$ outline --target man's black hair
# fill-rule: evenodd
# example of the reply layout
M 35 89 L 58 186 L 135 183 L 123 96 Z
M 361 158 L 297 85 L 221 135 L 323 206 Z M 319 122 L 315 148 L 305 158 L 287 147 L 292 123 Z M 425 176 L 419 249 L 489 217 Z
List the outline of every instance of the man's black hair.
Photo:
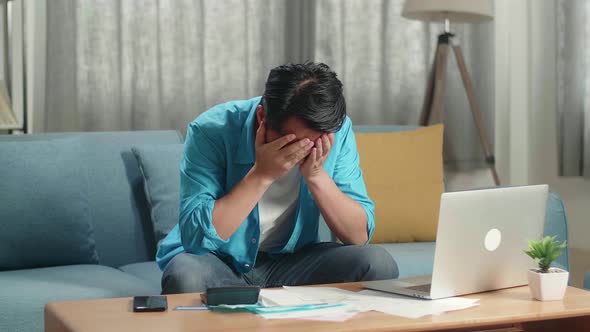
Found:
M 335 72 L 330 69 L 326 64 L 320 63 L 307 62 L 302 64 L 287 64 L 279 66 L 271 70 L 268 77 L 262 102 L 268 126 L 282 133 L 284 123 L 292 116 L 302 119 L 308 128 L 322 132 L 335 132 L 341 128 L 346 117 L 346 105 L 343 93 L 343 87 Z

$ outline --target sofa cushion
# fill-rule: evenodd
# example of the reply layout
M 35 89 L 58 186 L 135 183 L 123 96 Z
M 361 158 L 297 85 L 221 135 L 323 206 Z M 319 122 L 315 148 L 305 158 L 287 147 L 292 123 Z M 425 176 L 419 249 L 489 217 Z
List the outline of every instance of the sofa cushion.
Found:
M 62 140 L 42 142 L 9 142 L 0 144 L 0 155 L 2 159 L 0 166 L 0 257 L 0 270 L 8 270 L 72 264 L 90 264 L 98 262 L 88 202 L 88 176 L 86 167 L 78 161 L 82 152 L 79 139 L 62 139 Z
M 168 144 L 166 145 L 149 145 L 132 147 L 132 150 L 138 162 L 143 178 L 144 188 L 150 211 L 151 220 L 153 225 L 155 241 L 158 242 L 162 240 L 178 222 L 179 216 L 179 208 L 180 174 L 179 167 L 183 152 L 183 144 Z
M 441 195 L 444 191 L 442 154 L 443 138 L 443 125 L 437 125 L 409 131 L 390 133 L 355 133 L 360 159 L 360 163 L 369 196 L 375 202 L 375 230 L 371 243 L 414 242 L 426 242 L 435 240 L 438 220 L 438 213 Z
M 131 264 L 120 267 L 119 269 L 124 272 L 128 274 L 132 275 L 149 283 L 152 288 L 157 289 L 161 289 L 161 280 L 163 273 L 161 269 L 158 266 L 154 260 L 149 262 L 144 262 Z
M 43 313 L 44 307 L 48 302 L 119 297 L 126 297 L 138 295 L 153 295 L 161 293 L 159 287 L 155 288 L 142 280 L 113 268 L 99 265 L 72 265 L 57 267 L 0 272 L 1 297 L 0 306 L 0 331 L 43 331 Z
M 84 151 L 82 156 L 78 162 L 87 166 L 89 177 L 89 190 L 88 195 L 97 251 L 100 257 L 100 264 L 116 267 L 137 262 L 153 260 L 156 252 L 156 243 L 153 237 L 153 232 L 143 186 L 142 176 L 136 159 L 131 150 L 132 146 L 143 144 L 178 144 L 182 142 L 182 136 L 176 131 L 139 131 L 60 133 L 50 133 L 26 135 L 0 135 L 0 142 L 53 141 L 74 137 L 80 139 Z
M 435 242 L 422 242 L 418 243 L 402 243 L 376 244 L 379 246 L 383 247 L 395 260 L 398 266 L 399 272 L 399 278 L 406 278 L 425 275 L 431 275 L 434 263 Z

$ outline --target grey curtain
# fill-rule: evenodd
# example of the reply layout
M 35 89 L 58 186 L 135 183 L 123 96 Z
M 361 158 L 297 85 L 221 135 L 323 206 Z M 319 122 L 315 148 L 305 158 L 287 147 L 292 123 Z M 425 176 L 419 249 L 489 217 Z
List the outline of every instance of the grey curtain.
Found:
M 443 31 L 441 24 L 429 24 L 405 19 L 401 15 L 403 0 L 364 1 L 334 0 L 320 0 L 316 2 L 314 43 L 315 59 L 326 62 L 336 70 L 345 86 L 349 114 L 355 124 L 418 124 L 426 86 L 426 81 L 435 51 L 437 35 Z M 446 159 L 461 168 L 472 168 L 482 166 L 483 155 L 460 76 L 453 53 L 449 53 L 448 78 L 446 89 L 445 125 Z M 461 44 L 488 132 L 489 140 L 493 142 L 494 105 L 493 24 L 455 25 L 451 27 Z
M 585 0 L 557 0 L 557 38 L 558 42 L 557 61 L 558 92 L 559 154 L 559 173 L 563 176 L 579 176 L 590 177 L 590 2 Z
M 211 106 L 227 100 L 247 98 L 261 94 L 266 76 L 272 67 L 285 62 L 322 61 L 334 68 L 345 85 L 349 114 L 355 124 L 417 124 L 439 27 L 401 18 L 402 0 L 258 0 L 254 1 L 232 0 L 88 1 L 48 0 L 46 131 L 91 130 L 185 129 L 187 123 Z M 454 57 L 450 57 L 446 117 L 449 158 L 463 165 L 478 165 L 483 159 Z M 493 24 L 453 26 L 461 41 L 489 133 L 493 135 Z

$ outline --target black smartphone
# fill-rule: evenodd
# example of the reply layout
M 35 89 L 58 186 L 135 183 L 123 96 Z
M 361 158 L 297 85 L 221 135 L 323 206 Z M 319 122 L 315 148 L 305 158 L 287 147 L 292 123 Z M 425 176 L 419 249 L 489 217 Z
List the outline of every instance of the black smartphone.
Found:
M 161 312 L 167 310 L 167 298 L 164 296 L 135 296 L 133 299 L 133 312 Z

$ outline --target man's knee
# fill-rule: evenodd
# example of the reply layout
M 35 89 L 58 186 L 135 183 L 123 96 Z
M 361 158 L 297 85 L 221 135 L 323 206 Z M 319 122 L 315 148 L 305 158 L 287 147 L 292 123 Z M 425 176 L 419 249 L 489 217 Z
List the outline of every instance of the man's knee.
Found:
M 204 292 L 207 288 L 234 285 L 240 285 L 244 283 L 238 276 L 234 275 L 233 271 L 216 257 L 210 254 L 208 255 L 198 256 L 190 254 L 182 253 L 173 258 L 165 270 L 162 279 L 162 294 L 168 294 L 185 293 Z
M 186 271 L 182 271 L 174 272 L 174 271 L 163 277 L 162 282 L 162 294 L 172 294 L 189 293 L 204 292 L 207 287 L 206 276 L 204 276 L 200 273 L 187 273 Z
M 200 269 L 196 266 L 194 266 L 196 262 L 186 258 L 183 254 L 180 254 L 171 261 L 165 270 L 162 279 L 162 294 L 169 294 L 201 292 L 206 291 L 206 279 L 210 277 L 207 273 L 208 269 Z
M 364 271 L 364 275 L 362 277 L 362 281 L 376 280 L 393 279 L 398 278 L 399 274 L 398 267 L 392 256 L 382 247 L 371 245 L 366 245 L 361 247 L 357 252 L 357 262 Z

